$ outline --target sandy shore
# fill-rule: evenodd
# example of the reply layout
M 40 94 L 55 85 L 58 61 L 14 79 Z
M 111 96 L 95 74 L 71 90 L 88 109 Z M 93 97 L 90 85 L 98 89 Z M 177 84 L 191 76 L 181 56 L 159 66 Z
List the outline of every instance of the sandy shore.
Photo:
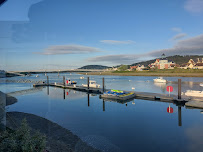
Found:
M 155 76 L 159 77 L 157 76 L 177 77 L 203 77 L 203 73 L 155 73 L 139 72 L 131 72 L 121 73 L 105 72 L 88 72 L 87 75 L 108 75 L 123 76 Z M 86 75 L 86 73 L 80 73 L 78 74 L 82 74 Z
M 37 130 L 41 132 L 42 134 L 46 135 L 47 144 L 47 150 L 50 152 L 96 152 L 100 152 L 99 151 L 89 146 L 84 142 L 77 136 L 75 135 L 70 131 L 62 127 L 57 124 L 50 121 L 44 118 L 31 114 L 19 112 L 8 112 L 7 115 L 7 127 L 11 128 L 12 129 L 16 129 L 16 125 L 19 126 L 24 118 L 26 118 L 28 124 L 32 129 L 36 131 Z

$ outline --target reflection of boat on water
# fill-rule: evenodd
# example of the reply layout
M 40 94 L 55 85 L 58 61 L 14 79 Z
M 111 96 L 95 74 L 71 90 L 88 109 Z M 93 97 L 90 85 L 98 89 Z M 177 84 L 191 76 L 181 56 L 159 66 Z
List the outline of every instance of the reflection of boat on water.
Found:
M 168 82 L 164 79 L 163 78 L 163 77 L 159 77 L 155 79 L 153 79 L 155 83 L 165 83 Z
M 200 86 L 203 87 L 203 83 L 200 83 Z
M 80 79 L 84 79 L 83 75 L 81 78 L 80 76 Z
M 191 90 L 187 90 L 185 93 L 186 96 L 192 96 L 199 97 L 203 97 L 203 91 Z
M 97 81 L 90 80 L 89 83 L 89 87 L 95 88 L 99 88 L 101 86 L 95 82 Z M 82 84 L 83 87 L 87 87 L 87 84 Z

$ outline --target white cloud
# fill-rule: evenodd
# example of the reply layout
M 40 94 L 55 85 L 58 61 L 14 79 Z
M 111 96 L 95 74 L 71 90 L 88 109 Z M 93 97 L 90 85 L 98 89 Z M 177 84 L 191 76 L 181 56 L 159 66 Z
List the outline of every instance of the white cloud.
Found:
M 203 12 L 203 0 L 187 0 L 184 5 L 184 8 L 188 11 L 192 13 L 199 13 Z
M 164 52 L 167 56 L 178 55 L 203 55 L 203 34 L 197 36 L 183 40 L 180 40 L 171 48 L 164 49 L 152 51 L 144 54 L 132 54 L 128 55 L 124 54 L 116 55 L 111 55 L 99 56 L 87 59 L 89 60 L 87 61 L 102 62 L 118 63 L 120 64 L 124 63 L 128 64 L 137 62 L 140 58 L 155 57 L 160 57 Z
M 181 32 L 183 30 L 180 28 L 175 27 L 171 29 L 172 31 L 177 32 Z
M 101 40 L 100 42 L 108 44 L 134 44 L 135 42 L 131 40 L 122 41 L 114 40 Z
M 177 40 L 182 38 L 188 35 L 185 33 L 180 33 L 176 35 L 171 39 L 173 40 Z
M 85 46 L 79 45 L 54 45 L 56 46 L 51 46 L 45 49 L 44 52 L 36 52 L 34 53 L 45 55 L 50 55 L 65 54 L 83 54 L 97 52 L 101 52 L 100 49 L 92 47 Z

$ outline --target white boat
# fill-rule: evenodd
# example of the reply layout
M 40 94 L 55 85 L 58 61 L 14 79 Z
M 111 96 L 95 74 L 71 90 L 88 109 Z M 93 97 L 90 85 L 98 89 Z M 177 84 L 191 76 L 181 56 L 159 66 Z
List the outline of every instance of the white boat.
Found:
M 95 82 L 97 81 L 90 80 L 89 83 L 89 87 L 95 88 L 99 88 L 101 86 Z M 83 87 L 88 87 L 87 84 L 82 84 Z
M 199 97 L 203 97 L 203 91 L 189 90 L 188 89 L 185 93 L 186 96 L 192 96 Z
M 36 76 L 37 77 L 39 77 L 38 73 Z
M 80 79 L 84 79 L 83 75 L 81 78 L 80 76 Z
M 163 78 L 163 77 L 159 77 L 155 79 L 153 79 L 155 83 L 165 83 L 168 82 L 164 79 Z
M 203 83 L 200 83 L 200 86 L 203 87 Z

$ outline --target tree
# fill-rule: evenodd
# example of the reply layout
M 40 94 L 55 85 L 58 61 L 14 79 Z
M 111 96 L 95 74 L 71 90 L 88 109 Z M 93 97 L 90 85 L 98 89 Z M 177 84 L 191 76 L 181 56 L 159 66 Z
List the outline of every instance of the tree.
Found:
M 128 69 L 128 65 L 122 65 L 118 68 L 120 71 L 124 71 Z

